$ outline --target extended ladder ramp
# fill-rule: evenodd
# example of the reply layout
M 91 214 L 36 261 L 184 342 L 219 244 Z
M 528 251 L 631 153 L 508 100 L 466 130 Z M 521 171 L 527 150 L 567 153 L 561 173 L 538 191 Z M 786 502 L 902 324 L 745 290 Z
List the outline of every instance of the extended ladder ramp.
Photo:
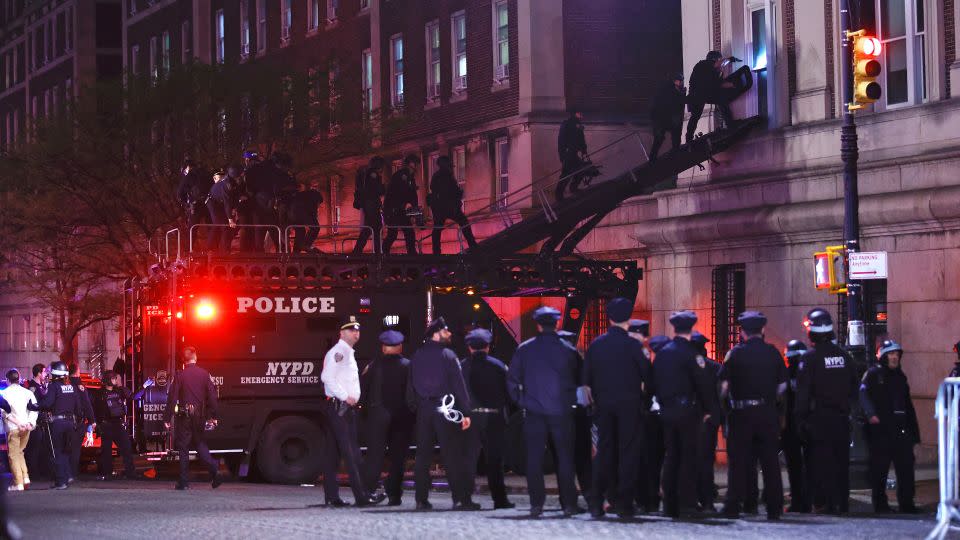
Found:
M 542 211 L 528 217 L 481 241 L 477 247 L 467 253 L 504 254 L 516 253 L 542 242 L 541 255 L 570 255 L 581 240 L 608 214 L 629 198 L 652 193 L 654 186 L 706 161 L 712 161 L 715 154 L 726 150 L 745 138 L 751 129 L 763 122 L 760 116 L 739 121 L 734 128 L 711 132 L 663 156 L 654 163 L 646 162 L 617 176 L 551 205 L 546 200 L 538 202 Z

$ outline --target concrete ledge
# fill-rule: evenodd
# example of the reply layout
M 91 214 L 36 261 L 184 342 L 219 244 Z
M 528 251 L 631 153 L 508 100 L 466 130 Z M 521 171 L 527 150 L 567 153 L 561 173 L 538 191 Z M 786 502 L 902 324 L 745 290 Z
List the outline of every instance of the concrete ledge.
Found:
M 805 123 L 825 120 L 827 116 L 829 100 L 829 93 L 830 89 L 824 86 L 819 88 L 798 92 L 791 100 L 791 123 L 795 125 Z

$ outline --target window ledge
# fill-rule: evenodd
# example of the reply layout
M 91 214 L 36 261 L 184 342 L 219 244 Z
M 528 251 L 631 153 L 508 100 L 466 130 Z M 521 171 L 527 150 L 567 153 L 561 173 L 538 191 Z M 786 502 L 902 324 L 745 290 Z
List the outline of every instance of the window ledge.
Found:
M 369 15 L 371 11 L 371 7 L 364 7 L 366 8 L 361 8 L 358 12 L 358 16 Z
M 338 26 L 339 25 L 339 21 L 336 17 L 332 19 L 328 19 L 326 23 L 326 29 L 329 30 L 334 28 Z
M 491 92 L 497 92 L 506 90 L 510 88 L 510 83 L 509 79 L 498 80 L 500 81 L 495 80 L 491 88 Z
M 438 96 L 437 98 L 428 98 L 425 103 L 424 110 L 430 110 L 434 109 L 439 108 L 442 104 Z
M 448 102 L 452 103 L 456 103 L 464 101 L 468 99 L 468 94 L 466 90 L 463 90 L 452 93 Z
M 314 27 L 312 28 L 308 28 L 308 29 L 305 35 L 307 37 L 311 37 L 317 35 L 319 32 L 319 27 Z
M 289 36 L 285 38 L 281 38 L 281 42 L 280 43 L 281 47 L 286 47 L 290 45 L 291 43 L 291 37 Z

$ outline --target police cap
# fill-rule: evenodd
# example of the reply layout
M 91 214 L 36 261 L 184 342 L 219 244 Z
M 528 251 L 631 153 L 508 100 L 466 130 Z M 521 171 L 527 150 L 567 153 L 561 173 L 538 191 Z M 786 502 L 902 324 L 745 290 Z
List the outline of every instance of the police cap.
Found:
M 658 352 L 672 340 L 669 337 L 664 335 L 658 335 L 651 338 L 649 342 L 650 348 L 656 353 Z
M 448 328 L 447 324 L 442 316 L 435 319 L 428 324 L 425 332 L 427 337 L 429 338 L 435 334 L 440 331 Z
M 636 333 L 640 333 L 646 336 L 650 335 L 649 334 L 649 326 L 650 324 L 648 320 L 632 319 L 629 322 L 628 332 Z
M 534 311 L 533 318 L 538 324 L 545 326 L 555 326 L 561 317 L 561 313 L 557 309 L 547 306 L 542 306 Z
M 607 315 L 609 319 L 615 323 L 622 323 L 628 321 L 633 310 L 633 302 L 625 298 L 619 297 L 621 298 L 615 298 L 607 302 Z
M 379 340 L 383 345 L 390 346 L 396 346 L 402 344 L 404 340 L 403 334 L 395 330 L 389 330 L 382 332 L 379 336 Z
M 698 320 L 697 316 L 693 311 L 687 310 L 677 311 L 672 314 L 669 319 L 670 324 L 674 327 L 675 331 L 680 332 L 687 332 L 691 330 Z
M 465 338 L 465 342 L 467 346 L 473 349 L 482 349 L 490 345 L 493 337 L 491 332 L 489 330 L 482 328 L 476 328 L 468 333 Z
M 360 330 L 360 324 L 355 315 L 350 315 L 341 321 L 340 330 Z
M 694 331 L 691 335 L 690 341 L 694 344 L 699 346 L 703 346 L 710 341 L 707 337 L 698 331 Z
M 802 341 L 794 339 L 788 342 L 784 352 L 785 357 L 789 359 L 798 356 L 802 355 L 807 349 L 807 347 Z
M 744 311 L 738 317 L 738 322 L 744 331 L 750 333 L 757 333 L 761 331 L 767 322 L 766 316 L 760 312 L 756 311 Z

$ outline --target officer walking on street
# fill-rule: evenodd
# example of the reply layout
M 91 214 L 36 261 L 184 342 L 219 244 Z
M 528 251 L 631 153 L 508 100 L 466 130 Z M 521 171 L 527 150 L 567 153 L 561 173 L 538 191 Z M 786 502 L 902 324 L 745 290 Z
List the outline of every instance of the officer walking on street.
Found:
M 481 506 L 472 500 L 475 483 L 474 472 L 469 461 L 471 437 L 466 431 L 471 427 L 472 406 L 456 354 L 448 346 L 452 336 L 442 316 L 427 325 L 425 343 L 414 355 L 411 362 L 408 402 L 417 413 L 415 473 L 416 508 L 423 511 L 433 509 L 428 499 L 431 482 L 429 469 L 432 462 L 434 443 L 438 440 L 452 495 L 455 510 L 472 511 L 479 510 Z
M 708 357 L 706 345 L 710 340 L 698 331 L 693 331 L 691 338 L 691 343 L 696 350 L 699 357 L 704 359 L 705 367 L 703 374 L 706 380 L 706 386 L 710 392 L 703 407 L 704 412 L 712 412 L 710 419 L 701 423 L 698 438 L 697 463 L 697 488 L 698 502 L 702 510 L 711 513 L 715 511 L 714 504 L 717 491 L 714 481 L 714 469 L 719 428 L 723 421 L 720 403 L 719 388 L 719 380 L 720 364 Z
M 374 497 L 369 494 L 362 481 L 359 468 L 360 455 L 357 436 L 356 409 L 361 396 L 360 382 L 354 347 L 360 339 L 360 324 L 352 314 L 340 325 L 339 340 L 325 355 L 321 377 L 326 397 L 324 412 L 329 441 L 323 468 L 325 500 L 326 507 L 342 507 L 348 505 L 339 496 L 339 486 L 337 480 L 337 472 L 342 457 L 357 506 L 369 506 L 381 502 L 384 497 L 379 495 Z
M 385 455 L 389 460 L 388 476 L 385 487 L 389 507 L 401 505 L 403 475 L 407 452 L 413 438 L 415 418 L 406 401 L 408 389 L 410 361 L 402 355 L 404 335 L 396 330 L 387 330 L 379 335 L 382 354 L 364 369 L 361 379 L 361 392 L 364 408 L 364 425 L 367 431 L 368 450 L 364 463 L 363 482 L 371 492 L 379 481 Z
M 704 414 L 702 408 L 711 392 L 705 375 L 706 363 L 704 359 L 699 359 L 696 351 L 690 342 L 693 327 L 697 321 L 697 315 L 691 311 L 679 311 L 672 314 L 669 321 L 674 328 L 676 336 L 657 353 L 653 366 L 654 393 L 661 408 L 665 446 L 662 480 L 664 502 L 663 509 L 664 515 L 675 519 L 680 517 L 681 503 L 685 507 L 693 507 L 693 493 L 681 495 L 681 488 L 695 486 L 696 445 L 700 424 L 709 421 L 717 412 Z
M 655 163 L 668 131 L 671 136 L 671 151 L 676 151 L 680 146 L 683 127 L 684 106 L 686 102 L 686 90 L 683 86 L 684 77 L 682 73 L 678 72 L 662 84 L 654 98 L 651 108 L 651 119 L 654 138 L 649 159 L 650 163 Z
M 52 462 L 50 467 L 53 472 L 55 481 L 53 489 L 60 490 L 67 489 L 68 481 L 71 477 L 71 456 L 73 449 L 72 442 L 78 420 L 86 413 L 78 390 L 68 378 L 69 373 L 65 364 L 59 360 L 50 364 L 50 372 L 52 379 L 43 395 L 38 395 L 38 404 L 28 403 L 27 410 L 37 410 L 49 413 L 48 419 L 52 452 L 51 458 Z
M 470 353 L 461 363 L 464 379 L 473 405 L 473 431 L 475 431 L 475 447 L 477 452 L 482 448 L 485 459 L 485 468 L 488 485 L 495 509 L 512 509 L 516 505 L 508 500 L 504 478 L 504 453 L 506 445 L 506 420 L 508 399 L 507 382 L 508 369 L 503 362 L 489 354 L 492 335 L 489 330 L 478 327 L 467 334 L 465 341 Z M 475 464 L 476 460 L 472 458 L 471 463 Z
M 593 491 L 589 503 L 591 515 L 597 519 L 604 514 L 603 505 L 607 488 L 615 477 L 617 488 L 616 500 L 612 501 L 619 516 L 627 520 L 635 514 L 634 503 L 638 473 L 637 469 L 643 450 L 642 415 L 644 387 L 650 376 L 650 363 L 643 350 L 642 344 L 628 335 L 630 316 L 633 310 L 633 302 L 625 298 L 615 298 L 607 303 L 607 315 L 610 325 L 606 333 L 595 339 L 587 350 L 584 366 L 583 382 L 589 389 L 594 405 L 594 420 L 599 436 L 597 456 L 594 461 Z
M 404 164 L 391 178 L 386 188 L 386 193 L 384 199 L 384 217 L 387 231 L 383 246 L 383 253 L 388 254 L 399 233 L 403 233 L 407 253 L 411 255 L 417 254 L 416 231 L 413 227 L 413 222 L 406 212 L 419 206 L 418 194 L 416 180 L 416 172 L 421 160 L 415 155 L 411 154 L 404 159 Z
M 849 503 L 849 475 L 850 429 L 849 418 L 851 402 L 857 397 L 858 383 L 852 358 L 833 342 L 834 336 L 832 316 L 823 308 L 815 308 L 807 314 L 804 324 L 807 328 L 813 348 L 804 353 L 798 366 L 798 379 L 796 408 L 797 422 L 812 447 L 816 485 L 815 493 L 822 497 L 825 504 L 823 511 L 832 514 L 846 513 Z
M 82 414 L 76 418 L 75 429 L 71 443 L 71 470 L 70 482 L 79 477 L 80 469 L 80 459 L 84 439 L 88 431 L 92 432 L 96 425 L 96 419 L 89 393 L 81 380 L 78 364 L 69 364 L 70 382 L 76 391 L 81 404 Z
M 354 255 L 363 253 L 367 242 L 372 236 L 374 253 L 378 254 L 382 252 L 381 233 L 383 223 L 382 204 L 382 198 L 385 192 L 382 176 L 385 165 L 384 159 L 379 156 L 375 156 L 370 159 L 368 167 L 359 171 L 355 188 L 353 208 L 361 211 L 361 225 L 365 228 L 361 230 L 353 251 Z
M 197 349 L 192 346 L 186 346 L 183 353 L 185 364 L 184 369 L 175 376 L 168 392 L 167 402 L 164 414 L 164 425 L 169 431 L 175 415 L 174 432 L 174 446 L 179 455 L 179 479 L 175 487 L 178 491 L 188 489 L 189 453 L 191 447 L 196 448 L 197 456 L 207 467 L 210 477 L 211 485 L 215 490 L 222 482 L 218 474 L 218 462 L 211 457 L 205 438 L 205 431 L 216 426 L 218 405 L 217 392 L 209 372 L 197 365 Z
M 888 513 L 892 511 L 887 501 L 886 488 L 891 461 L 895 468 L 897 483 L 897 497 L 900 513 L 916 513 L 920 511 L 914 504 L 914 459 L 913 446 L 920 443 L 919 429 L 907 379 L 902 369 L 903 348 L 895 341 L 886 339 L 878 350 L 879 362 L 868 369 L 862 380 L 859 393 L 860 404 L 868 421 L 867 428 L 867 439 L 870 456 L 870 479 L 873 506 L 876 513 Z
M 557 334 L 556 327 L 562 314 L 557 310 L 547 306 L 536 309 L 533 316 L 538 328 L 539 335 L 522 343 L 514 354 L 506 383 L 511 397 L 524 412 L 524 434 L 526 445 L 526 474 L 531 507 L 530 514 L 534 518 L 542 516 L 545 497 L 543 469 L 543 457 L 548 440 L 553 443 L 557 456 L 558 486 L 565 516 L 569 517 L 583 512 L 577 504 L 573 451 L 574 439 L 574 424 L 573 411 L 580 376 L 577 372 L 578 354 L 575 348 Z
M 750 478 L 754 463 L 759 460 L 763 475 L 767 520 L 780 520 L 783 502 L 782 485 L 778 456 L 780 430 L 777 402 L 787 387 L 787 372 L 778 349 L 764 341 L 763 330 L 767 320 L 761 312 L 747 311 L 739 315 L 742 342 L 730 351 L 720 371 L 721 393 L 731 404 L 728 450 L 730 458 L 730 481 L 724 515 L 730 518 L 738 518 L 742 501 L 746 498 L 749 482 L 755 482 L 755 474 Z
M 798 340 L 792 340 L 787 343 L 784 355 L 787 361 L 788 383 L 785 395 L 785 417 L 784 428 L 781 435 L 781 444 L 784 453 L 790 486 L 790 504 L 788 508 L 788 512 L 809 513 L 811 509 L 810 489 L 812 485 L 811 462 L 811 452 L 809 447 L 803 440 L 798 428 L 795 414 L 798 365 L 807 348 L 803 342 Z
M 113 466 L 112 445 L 116 444 L 120 455 L 123 461 L 125 474 L 128 479 L 136 479 L 136 473 L 132 453 L 130 437 L 126 430 L 126 417 L 128 409 L 128 403 L 132 396 L 129 390 L 122 386 L 122 380 L 119 374 L 108 370 L 103 375 L 104 386 L 94 397 L 93 402 L 101 439 L 101 448 L 98 460 L 99 480 L 112 480 Z

